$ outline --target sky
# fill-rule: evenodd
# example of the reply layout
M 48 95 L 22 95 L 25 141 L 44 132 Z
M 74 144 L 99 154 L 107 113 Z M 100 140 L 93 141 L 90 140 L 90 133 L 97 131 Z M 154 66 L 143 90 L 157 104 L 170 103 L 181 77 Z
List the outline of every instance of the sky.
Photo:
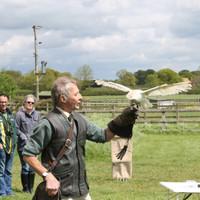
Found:
M 56 0 L 1 0 L 0 7 L 0 69 L 15 70 L 27 73 L 35 69 L 34 50 L 34 40 L 33 25 L 42 27 L 36 29 L 37 43 L 38 65 L 41 69 L 41 61 L 47 61 L 47 67 L 63 72 L 67 71 L 74 75 L 83 65 L 89 65 L 92 70 L 94 79 L 117 79 L 116 73 L 120 70 L 124 69 L 133 73 L 139 70 L 153 69 L 157 71 L 164 68 L 169 68 L 178 72 L 182 70 L 187 69 L 191 71 L 199 69 L 200 63 L 200 0 Z

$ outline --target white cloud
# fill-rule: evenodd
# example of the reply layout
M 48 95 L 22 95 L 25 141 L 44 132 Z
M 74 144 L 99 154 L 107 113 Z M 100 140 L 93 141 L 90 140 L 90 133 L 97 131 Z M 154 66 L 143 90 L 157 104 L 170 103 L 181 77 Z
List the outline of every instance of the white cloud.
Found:
M 0 18 L 3 19 L 0 23 L 0 32 L 1 36 L 0 41 L 0 67 L 19 70 L 26 72 L 32 70 L 34 64 L 33 51 L 33 25 L 42 25 L 41 29 L 37 31 L 38 41 L 43 41 L 39 48 L 39 60 L 47 60 L 49 66 L 62 71 L 67 70 L 73 74 L 78 67 L 88 63 L 93 69 L 95 77 L 115 78 L 116 72 L 123 68 L 132 71 L 153 68 L 156 70 L 165 66 L 171 67 L 174 70 L 179 70 L 185 68 L 195 70 L 198 68 L 200 61 L 198 49 L 200 48 L 200 30 L 199 26 L 200 18 L 200 0 L 194 0 L 104 0 L 45 0 L 41 1 L 37 0 L 2 0 L 0 6 Z
M 111 51 L 115 50 L 115 48 L 120 48 L 121 43 L 123 42 L 123 38 L 118 35 L 111 35 L 107 36 L 103 36 L 95 38 L 91 38 L 77 39 L 72 40 L 71 47 L 72 49 L 76 49 L 77 51 L 92 52 L 90 53 L 94 52 L 107 53 Z
M 12 37 L 7 40 L 1 45 L 0 46 L 0 53 L 9 53 L 16 52 L 14 51 L 20 50 L 27 46 L 30 46 L 30 37 L 25 36 L 13 35 Z

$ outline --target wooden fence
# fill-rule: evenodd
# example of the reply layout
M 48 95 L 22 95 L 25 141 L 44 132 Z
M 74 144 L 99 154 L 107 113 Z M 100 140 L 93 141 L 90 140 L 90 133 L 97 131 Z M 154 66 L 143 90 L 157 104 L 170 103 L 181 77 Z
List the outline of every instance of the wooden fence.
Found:
M 178 102 L 172 105 L 162 105 L 154 104 L 152 109 L 139 109 L 139 117 L 137 121 L 139 123 L 164 123 L 162 124 L 169 123 L 200 123 L 200 102 L 187 102 L 183 101 L 185 102 Z M 94 113 L 111 113 L 113 117 L 120 113 L 125 107 L 129 106 L 129 102 L 128 101 L 110 100 L 105 100 L 103 101 L 84 101 L 81 107 L 81 108 L 78 112 L 85 114 Z M 42 114 L 45 114 L 52 109 L 51 102 L 46 100 L 38 102 L 37 106 L 37 110 L 41 111 Z M 16 103 L 12 105 L 13 109 L 13 110 L 17 110 L 19 106 L 20 105 Z

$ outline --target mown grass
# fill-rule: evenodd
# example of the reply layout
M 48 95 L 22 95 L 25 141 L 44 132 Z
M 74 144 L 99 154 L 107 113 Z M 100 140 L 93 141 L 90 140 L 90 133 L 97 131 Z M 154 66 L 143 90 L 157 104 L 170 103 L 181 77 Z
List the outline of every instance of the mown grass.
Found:
M 112 179 L 112 166 L 110 148 L 110 143 L 103 144 L 99 144 L 88 142 L 86 146 L 86 159 L 88 178 L 90 188 L 90 192 L 93 200 L 157 200 L 166 199 L 167 193 L 166 189 L 159 185 L 159 181 L 178 181 L 193 180 L 200 181 L 200 128 L 198 124 L 188 125 L 190 124 L 171 125 L 163 126 L 162 124 L 154 125 L 143 125 L 139 124 L 134 127 L 134 135 L 132 140 L 134 149 L 133 156 L 133 178 L 125 182 L 118 181 Z M 20 167 L 18 157 L 16 153 L 13 169 L 13 188 L 16 195 L 1 199 L 16 200 L 30 200 L 32 195 L 21 193 L 20 175 Z M 105 127 L 107 123 L 110 119 L 112 115 L 102 115 L 101 114 L 86 116 L 91 120 L 95 122 L 101 127 Z M 38 176 L 36 181 L 37 183 L 41 180 Z M 197 197 L 193 196 L 189 199 L 194 199 Z
M 112 180 L 111 173 L 112 168 L 110 156 L 110 151 L 108 151 L 107 156 L 104 152 L 104 157 L 101 156 L 101 152 L 107 149 L 101 147 L 99 151 L 96 151 L 96 156 L 87 160 L 88 171 L 91 189 L 91 193 L 94 199 L 98 200 L 102 199 L 107 200 L 111 199 L 118 200 L 126 199 L 129 200 L 135 199 L 140 200 L 142 199 L 147 200 L 165 199 L 167 194 L 165 189 L 159 185 L 159 181 L 171 181 L 200 180 L 200 174 L 199 172 L 200 168 L 199 151 L 200 153 L 199 144 L 200 135 L 191 135 L 181 134 L 183 135 L 163 134 L 145 134 L 134 144 L 133 163 L 133 179 L 123 182 Z M 96 150 L 96 145 L 94 149 L 94 144 L 89 144 L 90 152 L 92 149 Z M 96 161 L 98 157 L 100 161 Z

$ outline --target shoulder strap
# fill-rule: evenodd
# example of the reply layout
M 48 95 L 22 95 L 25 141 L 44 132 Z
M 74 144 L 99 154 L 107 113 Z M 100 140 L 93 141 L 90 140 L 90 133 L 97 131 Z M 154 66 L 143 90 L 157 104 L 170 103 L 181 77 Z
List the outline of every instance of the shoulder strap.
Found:
M 74 120 L 72 120 L 72 123 L 69 130 L 68 134 L 66 134 L 67 136 L 65 140 L 65 143 L 59 152 L 56 158 L 51 164 L 49 169 L 48 170 L 49 172 L 53 170 L 59 161 L 63 156 L 65 153 L 65 152 L 69 150 L 72 142 L 72 138 L 74 126 Z

